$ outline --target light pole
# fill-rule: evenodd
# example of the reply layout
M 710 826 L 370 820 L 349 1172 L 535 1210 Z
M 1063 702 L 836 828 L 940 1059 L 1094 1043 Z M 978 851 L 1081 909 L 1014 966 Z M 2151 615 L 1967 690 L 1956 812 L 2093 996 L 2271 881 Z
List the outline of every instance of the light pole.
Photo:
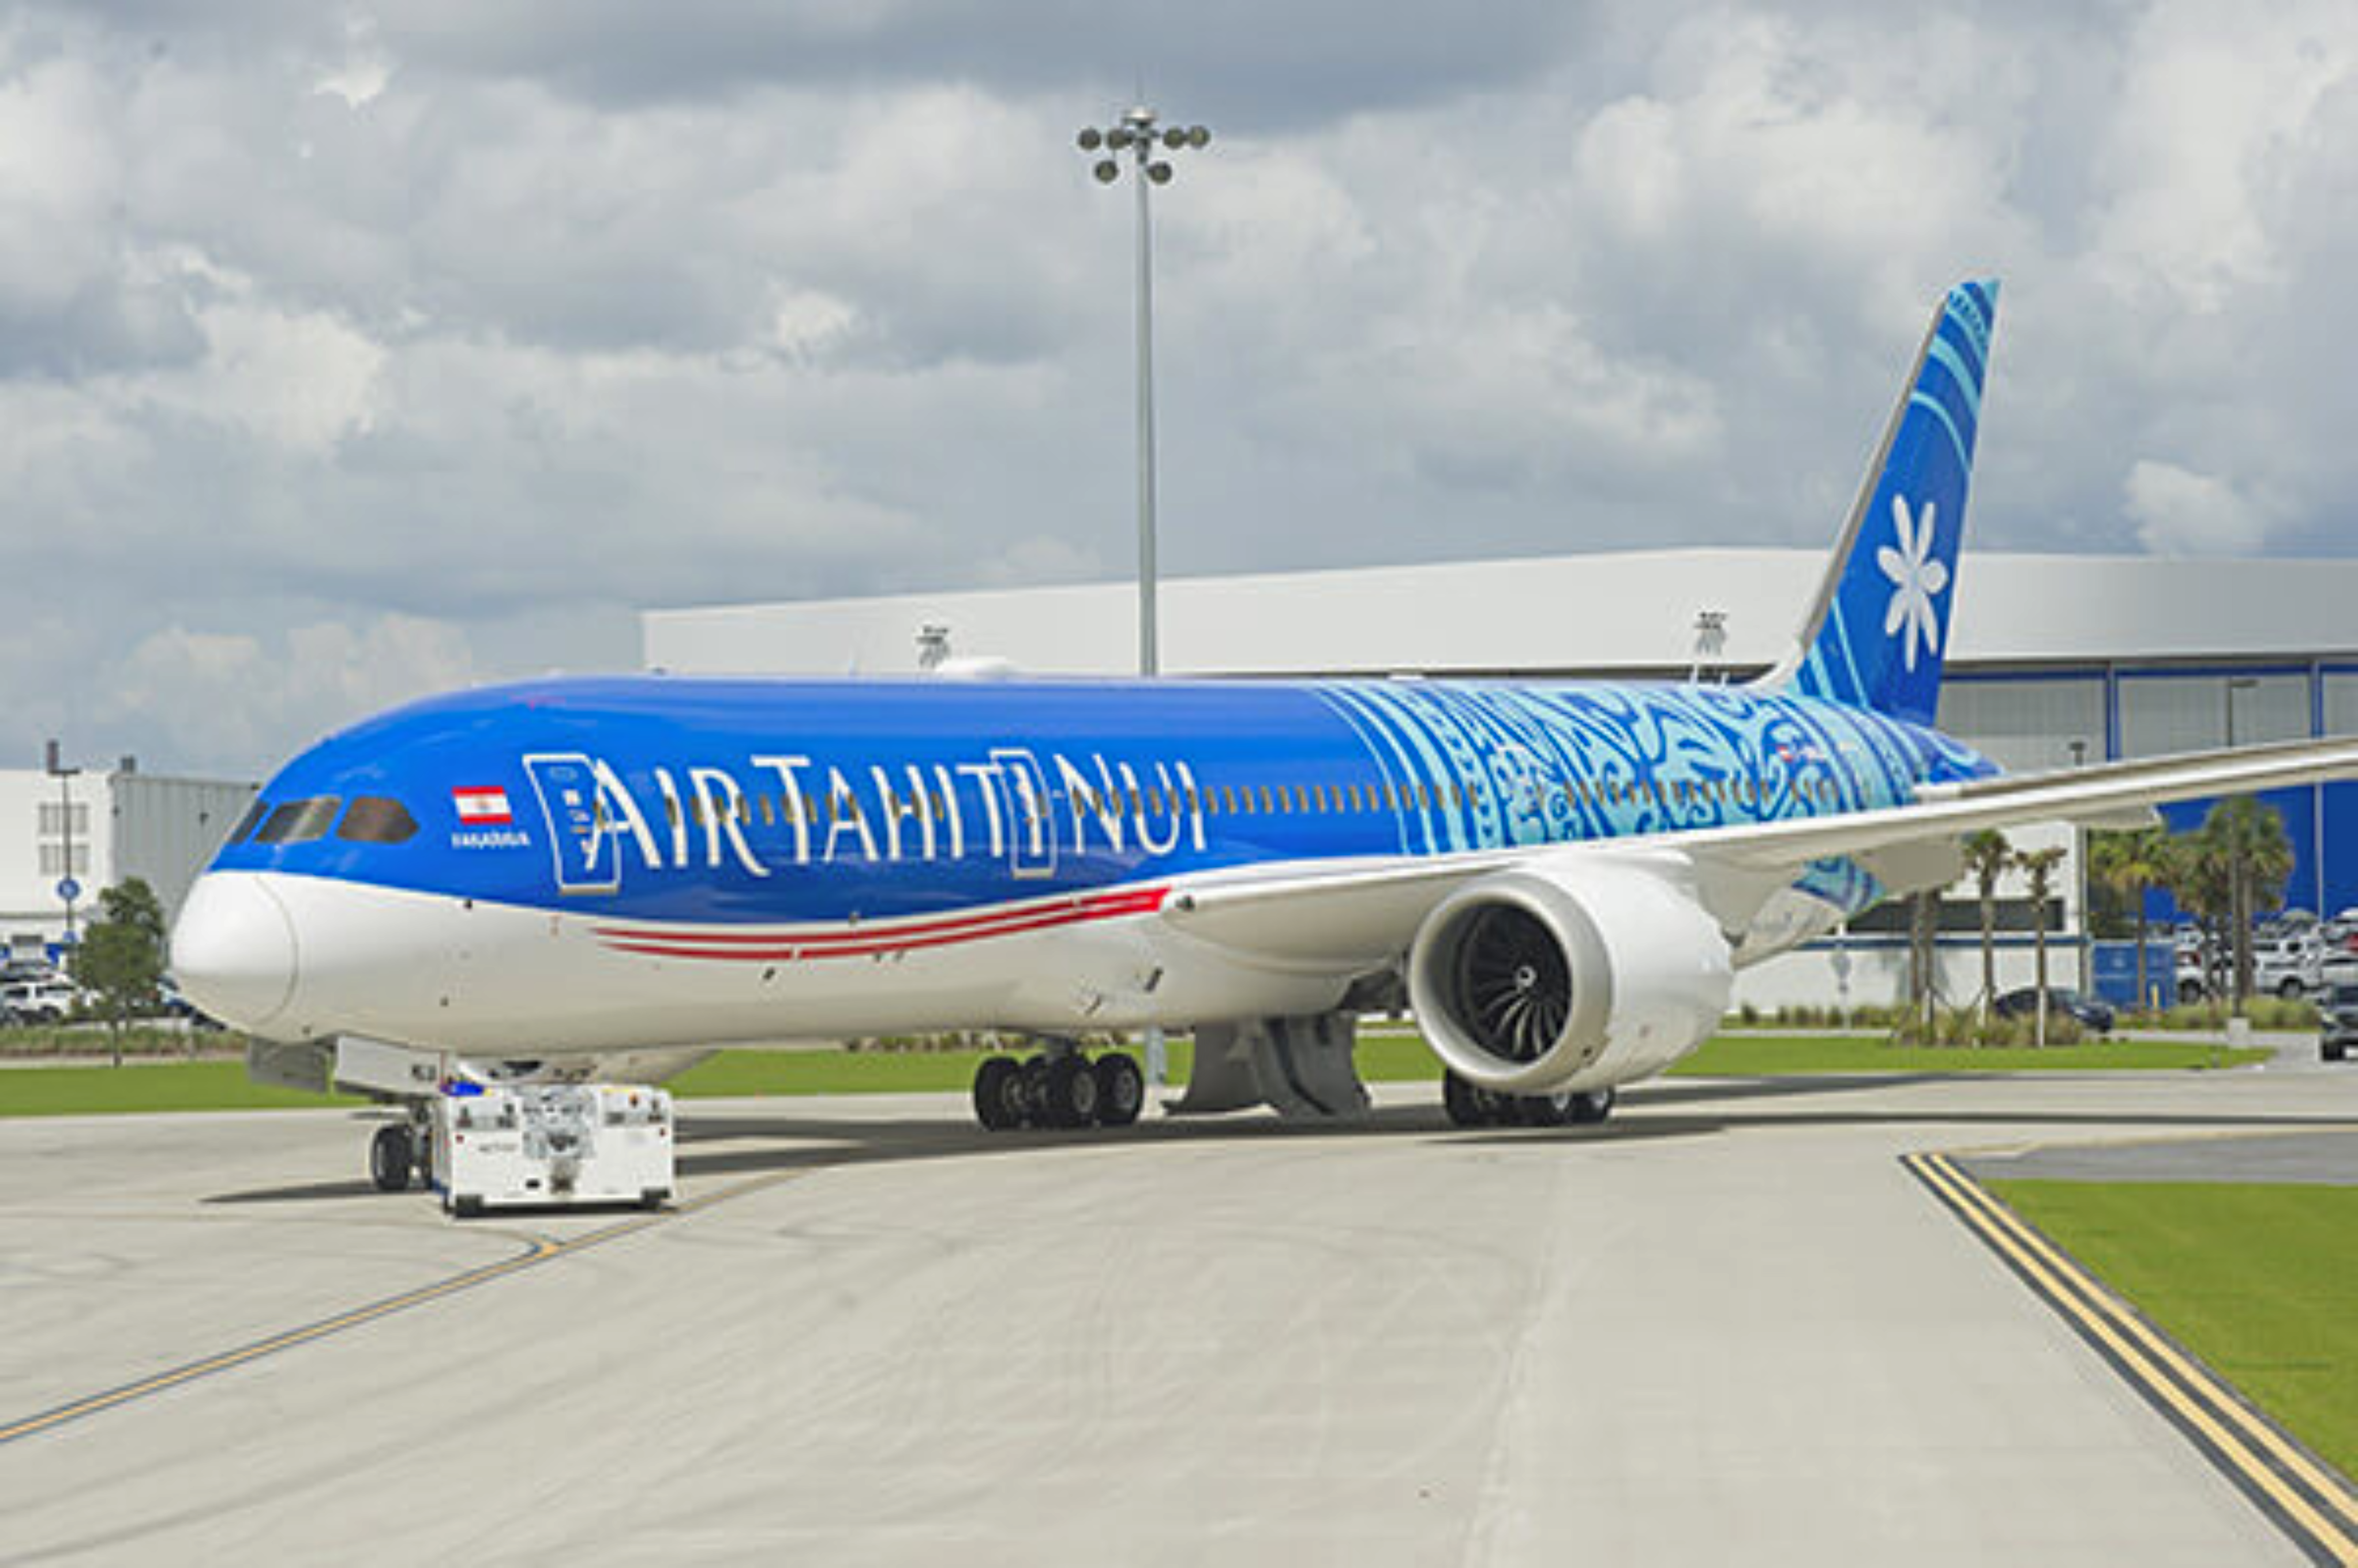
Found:
M 2231 988 L 2238 1020 L 2244 1016 L 2251 919 L 2248 906 L 2242 838 L 2239 834 L 2233 838 L 2230 869 L 2231 961 L 2234 967 Z M 2229 677 L 2224 684 L 2224 737 L 2226 750 L 2235 748 L 2235 698 L 2238 692 L 2255 689 L 2259 683 L 2255 676 Z
M 81 770 L 62 766 L 60 743 L 53 739 L 47 742 L 46 771 L 59 783 L 60 874 L 57 888 L 65 908 L 64 946 L 70 950 L 77 945 L 75 905 L 80 885 L 73 873 L 73 835 L 71 807 L 70 781 Z
M 2093 933 L 2090 908 L 2090 880 L 2088 861 L 2090 838 L 2085 826 L 2075 824 L 2072 829 L 2072 851 L 2075 873 L 2077 916 L 2080 931 L 2079 952 L 2079 987 L 2092 995 L 2096 989 L 2093 960 Z M 2074 771 L 2083 768 L 2090 743 L 2083 738 L 2074 738 L 2068 742 Z
M 1076 140 L 1085 153 L 1103 153 L 1092 170 L 1098 182 L 1110 186 L 1122 176 L 1121 154 L 1129 152 L 1137 192 L 1136 370 L 1137 373 L 1139 581 L 1139 665 L 1141 676 L 1159 674 L 1156 592 L 1155 483 L 1152 379 L 1152 265 L 1150 187 L 1171 182 L 1173 164 L 1154 156 L 1158 146 L 1172 154 L 1186 148 L 1202 149 L 1210 144 L 1210 132 L 1202 125 L 1159 127 L 1157 111 L 1142 104 L 1128 110 L 1113 126 L 1082 128 Z
M 1129 152 L 1137 195 L 1136 348 L 1138 443 L 1139 674 L 1151 678 L 1159 673 L 1154 457 L 1152 372 L 1152 264 L 1150 187 L 1171 182 L 1174 165 L 1154 156 L 1157 146 L 1169 153 L 1207 147 L 1212 135 L 1204 125 L 1158 127 L 1158 112 L 1141 103 L 1128 110 L 1113 126 L 1082 128 L 1076 140 L 1083 153 L 1103 153 L 1092 168 L 1096 179 L 1109 187 L 1121 178 L 1121 155 Z M 1163 1032 L 1151 1026 L 1144 1036 L 1145 1076 L 1159 1087 L 1167 1077 Z

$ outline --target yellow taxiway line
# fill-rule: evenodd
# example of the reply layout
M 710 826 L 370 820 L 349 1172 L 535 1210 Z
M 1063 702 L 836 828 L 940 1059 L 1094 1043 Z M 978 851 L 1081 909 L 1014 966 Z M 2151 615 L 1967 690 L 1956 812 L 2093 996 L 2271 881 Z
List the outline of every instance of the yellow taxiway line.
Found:
M 2208 1453 L 2241 1489 L 2259 1502 L 2312 1557 L 2358 1568 L 2358 1495 L 2255 1411 L 2227 1384 L 2147 1322 L 2078 1264 L 1941 1154 L 1911 1154 L 1901 1162 L 2023 1278 L 2151 1402 Z
M 641 1216 L 565 1239 L 535 1238 L 523 1252 L 406 1292 L 114 1388 L 0 1426 L 2 1445 L 342 1333 L 667 1222 L 807 1173 L 797 1170 L 752 1178 L 659 1212 Z

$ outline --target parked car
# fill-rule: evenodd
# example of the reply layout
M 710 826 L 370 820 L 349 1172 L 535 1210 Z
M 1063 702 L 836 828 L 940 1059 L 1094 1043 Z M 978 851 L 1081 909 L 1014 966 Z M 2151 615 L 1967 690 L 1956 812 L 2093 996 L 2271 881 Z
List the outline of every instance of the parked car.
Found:
M 36 1023 L 54 1023 L 63 1022 L 80 1007 L 84 1000 L 82 992 L 68 979 L 57 979 L 19 980 L 0 988 L 0 1002 L 21 1022 Z
M 158 1004 L 164 1016 L 186 1020 L 192 1031 L 221 1031 L 223 1025 L 194 1005 L 178 988 L 176 981 L 168 976 L 159 984 L 157 989 Z
M 2110 1004 L 2074 989 L 2050 987 L 2047 993 L 2050 1018 L 2061 1015 L 2071 1017 L 2082 1028 L 2099 1034 L 2111 1033 L 2115 1021 L 2115 1011 Z M 1992 1005 L 1994 1012 L 2002 1018 L 2023 1018 L 2035 1016 L 2039 1007 L 2037 988 L 2025 988 L 1998 996 Z
M 2344 1060 L 2352 1044 L 2358 1042 L 2358 982 L 2335 985 L 2320 1002 L 2320 1054 L 2324 1062 L 2338 1062 Z
M 2353 978 L 2348 967 L 2358 963 L 2358 956 L 2328 943 L 2316 924 L 2265 927 L 2255 933 L 2251 946 L 2253 965 L 2252 993 L 2294 1000 L 2317 994 L 2339 979 Z M 2176 951 L 2176 993 L 2180 1003 L 2190 1004 L 2231 994 L 2234 985 L 2234 954 L 2227 942 L 2211 942 L 2191 932 L 2179 936 Z

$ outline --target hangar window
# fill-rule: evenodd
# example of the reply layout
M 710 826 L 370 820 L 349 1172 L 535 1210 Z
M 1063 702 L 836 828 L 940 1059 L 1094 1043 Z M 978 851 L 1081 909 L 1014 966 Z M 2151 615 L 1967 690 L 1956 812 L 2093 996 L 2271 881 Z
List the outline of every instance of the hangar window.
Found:
M 416 834 L 419 825 L 399 801 L 387 797 L 356 797 L 338 826 L 336 836 L 344 841 L 391 845 L 405 842 Z
M 254 837 L 256 843 L 288 844 L 312 841 L 323 838 L 333 824 L 341 803 L 338 797 L 321 796 L 283 802 L 270 813 Z

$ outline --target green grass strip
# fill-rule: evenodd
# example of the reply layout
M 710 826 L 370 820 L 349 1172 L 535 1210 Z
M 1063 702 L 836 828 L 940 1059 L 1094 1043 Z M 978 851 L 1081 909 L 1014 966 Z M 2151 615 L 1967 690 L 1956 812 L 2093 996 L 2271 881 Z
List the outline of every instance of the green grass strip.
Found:
M 2065 1072 L 2207 1069 L 2242 1065 L 2268 1059 L 2272 1053 L 2261 1048 L 2234 1049 L 2196 1043 L 2124 1040 L 2045 1047 L 1931 1047 L 1894 1045 L 1879 1035 L 1830 1036 L 1732 1033 L 1715 1036 L 1670 1071 L 1676 1076 L 1740 1076 L 1867 1073 Z
M 1674 1076 L 1804 1076 L 1812 1074 L 2007 1071 L 2167 1070 L 2232 1065 L 2265 1058 L 2268 1053 L 2174 1043 L 2119 1042 L 2033 1050 L 1899 1048 L 1874 1037 L 1779 1036 L 1745 1033 L 1718 1036 L 1672 1071 Z M 253 1085 L 239 1060 L 128 1062 L 120 1069 L 89 1065 L 0 1068 L 0 1117 L 301 1108 L 362 1102 Z M 726 1050 L 668 1085 L 684 1098 L 966 1091 L 986 1051 L 750 1050 Z M 1420 1037 L 1410 1030 L 1363 1031 L 1357 1050 L 1361 1076 L 1369 1083 L 1436 1082 L 1442 1069 Z M 1184 1083 L 1192 1064 L 1192 1044 L 1182 1037 L 1169 1044 L 1172 1081 Z
M 755 1096 L 968 1091 L 979 1063 L 993 1053 L 981 1050 L 937 1051 L 726 1051 L 672 1080 L 668 1087 L 680 1098 L 729 1098 Z M 1369 1082 L 1438 1081 L 1441 1067 L 1420 1039 L 1412 1035 L 1362 1036 L 1357 1054 L 1362 1078 Z M 1184 1083 L 1192 1068 L 1193 1042 L 1180 1038 L 1168 1043 L 1172 1082 Z
M 252 1083 L 242 1060 L 155 1063 L 128 1061 L 120 1068 L 103 1065 L 21 1066 L 0 1069 L 0 1117 L 58 1116 L 144 1112 L 307 1108 L 366 1103 L 350 1097 L 319 1095 Z
M 2358 1186 L 2002 1180 L 1985 1184 L 2344 1475 L 2358 1475 Z

